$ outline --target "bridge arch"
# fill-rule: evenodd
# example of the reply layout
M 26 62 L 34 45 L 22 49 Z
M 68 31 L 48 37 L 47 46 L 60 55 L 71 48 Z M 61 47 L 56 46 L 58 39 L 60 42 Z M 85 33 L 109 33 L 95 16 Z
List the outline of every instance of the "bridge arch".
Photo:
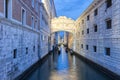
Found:
M 51 33 L 62 31 L 66 31 L 71 33 L 74 34 L 75 32 L 75 21 L 70 18 L 68 18 L 64 16 L 60 16 L 60 17 L 52 19 L 51 24 Z
M 73 50 L 75 50 L 76 40 L 76 30 L 75 21 L 70 18 L 68 18 L 65 16 L 61 16 L 57 18 L 53 18 L 51 21 L 51 34 L 56 33 L 54 32 L 65 31 L 73 34 L 73 40 L 74 38 L 73 43 Z

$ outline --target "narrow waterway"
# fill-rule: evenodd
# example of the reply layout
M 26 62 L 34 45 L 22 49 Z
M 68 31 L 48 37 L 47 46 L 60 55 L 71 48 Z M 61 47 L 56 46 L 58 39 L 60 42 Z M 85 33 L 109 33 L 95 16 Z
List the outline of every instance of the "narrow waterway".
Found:
M 112 79 L 103 73 L 95 69 L 86 63 L 76 56 L 75 55 L 71 56 L 70 54 L 65 52 L 65 50 L 63 46 L 61 46 L 61 52 L 60 54 L 56 53 L 52 56 L 51 54 L 46 61 L 37 69 L 26 78 L 25 80 L 112 80 Z

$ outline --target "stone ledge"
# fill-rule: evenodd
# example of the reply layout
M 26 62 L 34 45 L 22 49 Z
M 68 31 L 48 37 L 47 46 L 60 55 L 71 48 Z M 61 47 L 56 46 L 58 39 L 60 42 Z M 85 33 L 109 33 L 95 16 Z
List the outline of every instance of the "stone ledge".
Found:
M 113 79 L 114 80 L 120 80 L 120 75 L 117 74 L 109 70 L 101 65 L 98 64 L 94 62 L 89 59 L 88 59 L 74 51 L 75 55 L 76 55 L 80 58 L 82 58 L 80 59 L 84 61 L 89 64 L 91 65 L 89 66 L 91 66 L 98 70 L 102 72 Z
M 23 80 L 30 74 L 37 68 L 43 64 L 47 59 L 48 56 L 52 54 L 51 53 L 50 51 L 48 54 L 38 61 L 29 68 L 26 70 L 20 75 L 13 80 Z

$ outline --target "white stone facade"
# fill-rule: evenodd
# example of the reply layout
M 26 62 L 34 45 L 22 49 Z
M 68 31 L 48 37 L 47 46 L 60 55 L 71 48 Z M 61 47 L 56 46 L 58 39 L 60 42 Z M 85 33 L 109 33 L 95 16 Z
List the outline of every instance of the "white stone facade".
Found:
M 14 6 L 16 5 L 18 6 L 12 10 L 14 14 L 13 13 L 12 18 L 9 19 L 2 15 L 0 15 L 0 80 L 13 80 L 38 61 L 46 55 L 48 54 L 49 50 L 49 46 L 50 46 L 49 42 L 50 42 L 48 38 L 50 37 L 50 23 L 51 17 L 47 15 L 52 13 L 45 13 L 46 11 L 47 10 L 43 9 L 43 5 L 40 1 L 36 0 L 32 0 L 32 2 L 34 5 L 35 6 L 31 6 L 31 1 L 27 0 L 12 0 L 12 4 L 10 5 Z M 6 4 L 5 4 L 3 0 L 1 0 L 0 3 L 3 3 L 3 6 L 8 5 Z M 0 12 L 2 12 L 1 8 L 2 9 L 4 10 L 4 7 L 3 8 L 1 4 L 0 6 Z M 43 21 L 43 19 L 42 16 L 45 17 Z M 19 11 L 21 12 L 17 12 L 17 10 Z M 13 19 L 14 17 L 15 15 L 15 19 Z M 43 36 L 45 37 L 41 37 L 41 35 Z M 20 4 L 18 5 L 16 4 Z M 24 21 L 26 22 L 23 22 Z
M 120 75 L 120 0 L 112 0 L 112 5 L 110 7 L 106 8 L 107 4 L 108 3 L 104 0 L 94 0 L 94 1 L 84 13 L 80 16 L 76 22 L 77 30 L 75 31 L 77 31 L 76 35 L 78 39 L 76 42 L 77 42 L 77 49 L 76 49 L 79 54 L 97 63 L 102 66 L 119 75 Z M 111 20 L 111 25 L 109 22 L 108 24 L 109 28 L 107 28 L 107 21 L 110 20 Z M 95 11 L 97 8 L 97 15 L 95 15 Z M 95 29 L 95 25 L 97 25 L 97 32 Z M 89 15 L 89 20 L 87 20 L 87 16 Z M 110 25 L 112 26 L 109 26 Z
M 31 28 L 24 27 L 20 25 L 15 23 L 15 24 L 9 21 L 5 20 L 0 20 L 0 65 L 1 63 L 0 68 L 0 80 L 11 80 L 13 79 L 27 69 L 32 65 L 38 61 L 39 60 L 38 51 L 38 47 L 36 47 L 40 44 L 38 44 L 39 32 L 38 32 L 34 30 L 29 29 Z M 13 51 L 16 50 L 16 53 Z

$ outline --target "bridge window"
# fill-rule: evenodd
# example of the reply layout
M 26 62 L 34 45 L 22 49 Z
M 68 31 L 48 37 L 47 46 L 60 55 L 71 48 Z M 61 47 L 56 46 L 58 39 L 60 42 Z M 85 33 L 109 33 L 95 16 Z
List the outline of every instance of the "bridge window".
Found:
M 94 52 L 97 52 L 97 47 L 95 46 L 93 46 Z
M 105 48 L 106 54 L 108 56 L 110 56 L 111 51 L 110 48 Z
M 110 19 L 106 19 L 106 23 L 107 29 L 111 29 L 112 27 L 112 20 Z

